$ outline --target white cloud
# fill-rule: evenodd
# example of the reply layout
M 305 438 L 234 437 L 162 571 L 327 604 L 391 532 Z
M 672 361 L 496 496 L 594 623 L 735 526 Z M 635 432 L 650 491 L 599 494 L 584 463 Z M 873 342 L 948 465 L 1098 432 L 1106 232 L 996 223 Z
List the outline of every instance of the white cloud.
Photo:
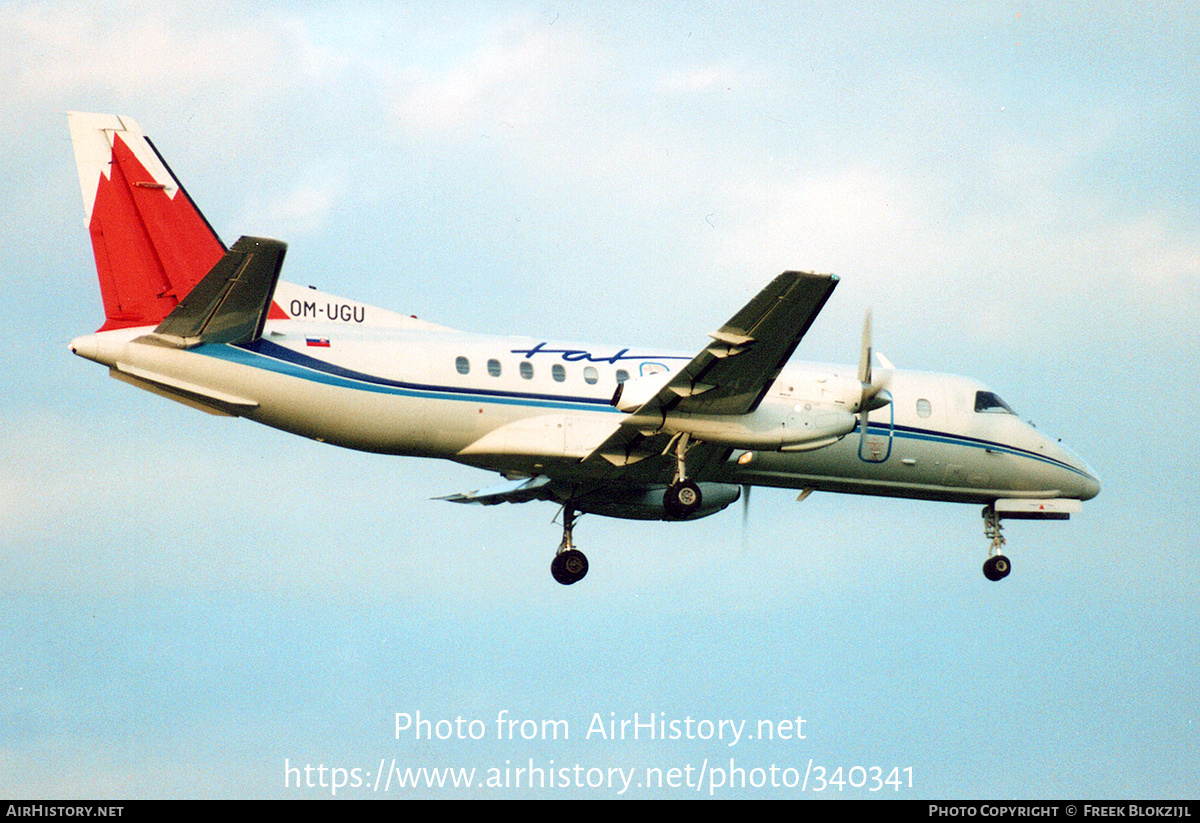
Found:
M 251 195 L 238 222 L 241 226 L 254 227 L 253 231 L 286 237 L 301 233 L 309 233 L 323 229 L 345 188 L 343 178 L 339 175 L 330 175 L 312 181 L 303 180 L 288 191 L 275 194 Z
M 248 17 L 242 7 L 184 5 L 131 2 L 98 5 L 47 2 L 0 7 L 0 28 L 6 32 L 6 47 L 0 55 L 0 75 L 14 100 L 56 100 L 82 93 L 93 95 L 100 90 L 124 98 L 184 94 L 187 99 L 236 95 L 241 106 L 259 97 L 279 94 L 281 86 L 311 83 L 345 62 L 314 42 L 301 21 L 284 15 L 260 11 Z
M 802 258 L 804 267 L 827 271 L 878 266 L 893 256 L 897 237 L 912 231 L 914 214 L 913 195 L 899 179 L 867 166 L 849 166 L 821 176 L 743 179 L 726 179 L 734 224 L 722 251 L 725 264 L 743 266 L 750 260 L 757 269 L 770 270 Z
M 705 66 L 670 71 L 659 80 L 659 87 L 664 91 L 674 93 L 691 93 L 705 91 L 712 89 L 729 89 L 736 85 L 741 85 L 745 78 L 740 72 L 725 65 L 707 65 Z
M 451 68 L 439 71 L 419 66 L 408 66 L 399 82 L 392 110 L 402 130 L 416 137 L 474 137 L 476 130 L 492 131 L 502 126 L 539 129 L 562 115 L 563 105 L 596 80 L 599 54 L 586 39 L 576 35 L 566 26 L 550 27 L 523 16 L 497 25 L 479 48 Z

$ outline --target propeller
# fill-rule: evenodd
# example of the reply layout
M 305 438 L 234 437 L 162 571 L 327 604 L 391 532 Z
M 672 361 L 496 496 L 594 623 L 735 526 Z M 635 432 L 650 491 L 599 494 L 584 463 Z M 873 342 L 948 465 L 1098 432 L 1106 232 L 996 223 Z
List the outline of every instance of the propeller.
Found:
M 872 315 L 868 308 L 864 320 L 858 376 L 861 387 L 859 406 L 860 455 L 862 451 L 861 444 L 866 438 L 869 412 L 887 405 L 892 399 L 887 389 L 894 369 L 882 354 L 878 355 L 886 367 L 877 373 L 873 370 L 872 362 L 875 355 L 872 345 Z

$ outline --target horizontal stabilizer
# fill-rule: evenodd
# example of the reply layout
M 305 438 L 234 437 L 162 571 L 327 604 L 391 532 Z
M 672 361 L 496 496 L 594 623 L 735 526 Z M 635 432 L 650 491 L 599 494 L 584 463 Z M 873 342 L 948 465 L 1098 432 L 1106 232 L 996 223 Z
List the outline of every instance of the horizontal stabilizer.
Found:
M 531 478 L 523 478 L 472 492 L 455 494 L 435 499 L 459 503 L 469 503 L 485 505 L 494 505 L 505 502 L 519 503 L 537 500 L 549 499 L 548 490 L 544 488 L 549 484 L 550 479 L 544 475 Z
M 242 237 L 234 245 L 155 329 L 156 334 L 189 346 L 201 343 L 243 344 L 261 337 L 286 250 L 286 243 L 264 238 Z

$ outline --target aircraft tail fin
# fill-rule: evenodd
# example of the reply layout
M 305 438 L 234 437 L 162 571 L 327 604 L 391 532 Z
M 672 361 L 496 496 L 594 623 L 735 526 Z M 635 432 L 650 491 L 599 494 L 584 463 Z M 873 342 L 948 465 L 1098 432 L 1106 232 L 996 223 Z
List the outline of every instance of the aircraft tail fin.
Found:
M 226 254 L 227 249 L 136 122 L 125 116 L 76 112 L 68 114 L 85 211 L 85 222 L 90 232 L 106 317 L 102 330 L 159 324 Z M 273 309 L 271 317 L 286 315 Z

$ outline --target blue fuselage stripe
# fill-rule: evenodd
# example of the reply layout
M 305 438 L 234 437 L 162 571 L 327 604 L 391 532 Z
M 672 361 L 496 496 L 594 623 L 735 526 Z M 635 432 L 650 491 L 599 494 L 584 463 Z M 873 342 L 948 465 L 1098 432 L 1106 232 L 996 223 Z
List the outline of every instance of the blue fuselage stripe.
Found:
M 196 348 L 194 352 L 232 362 L 326 385 L 357 390 L 431 399 L 462 400 L 557 409 L 617 412 L 606 399 L 575 396 L 567 396 L 415 383 L 384 378 L 334 365 L 263 339 L 239 346 L 219 345 L 204 345 Z
M 243 345 L 200 345 L 194 352 L 259 369 L 336 387 L 419 398 L 491 403 L 563 410 L 620 413 L 607 400 L 587 397 L 542 394 L 405 382 L 380 377 L 338 366 L 262 339 Z M 1000 452 L 1031 459 L 1071 471 L 1084 477 L 1092 477 L 1087 472 L 1057 459 L 1021 448 L 968 436 L 906 426 L 873 423 L 868 426 L 872 434 Z
M 952 434 L 908 426 L 896 425 L 894 435 L 901 438 L 936 443 L 940 443 L 980 449 L 995 452 L 1001 452 L 1042 462 L 1071 471 L 1084 477 L 1091 478 L 1090 474 L 1063 461 L 1025 449 L 1005 444 L 964 435 Z M 874 435 L 885 436 L 888 430 L 886 425 L 872 424 L 868 427 Z

